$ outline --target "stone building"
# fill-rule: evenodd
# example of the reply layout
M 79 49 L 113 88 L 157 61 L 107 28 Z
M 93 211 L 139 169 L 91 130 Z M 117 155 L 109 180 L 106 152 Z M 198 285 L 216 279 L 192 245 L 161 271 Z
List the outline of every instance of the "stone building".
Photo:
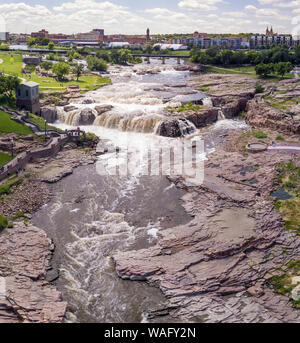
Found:
M 16 93 L 17 101 L 17 107 L 22 110 L 26 110 L 34 114 L 40 115 L 39 89 L 39 84 L 35 82 L 31 81 L 27 82 L 22 82 L 18 88 Z
M 41 60 L 41 58 L 37 56 L 27 55 L 23 55 L 22 57 L 23 63 L 30 65 L 33 65 L 38 66 L 40 64 Z

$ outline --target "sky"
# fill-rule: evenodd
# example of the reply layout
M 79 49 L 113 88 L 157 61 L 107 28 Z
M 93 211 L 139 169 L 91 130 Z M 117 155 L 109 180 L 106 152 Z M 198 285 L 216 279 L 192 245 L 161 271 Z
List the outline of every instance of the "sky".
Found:
M 263 33 L 267 27 L 272 25 L 275 32 L 300 34 L 300 0 L 210 0 L 116 0 L 105 1 L 97 0 L 31 0 L 24 2 L 16 0 L 0 0 L 0 32 L 5 30 L 14 33 L 30 33 L 44 28 L 51 33 L 65 33 L 69 34 L 81 32 L 87 32 L 95 28 L 105 28 L 105 34 L 121 33 L 128 34 L 145 34 L 148 27 L 153 34 L 205 32 L 210 33 L 238 33 L 242 32 Z

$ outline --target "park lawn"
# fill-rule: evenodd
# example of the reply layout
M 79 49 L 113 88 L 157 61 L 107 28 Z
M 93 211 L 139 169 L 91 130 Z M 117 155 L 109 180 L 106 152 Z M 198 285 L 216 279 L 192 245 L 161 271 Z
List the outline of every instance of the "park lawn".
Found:
M 26 126 L 18 123 L 12 120 L 11 119 L 11 115 L 8 114 L 2 111 L 0 111 L 0 132 L 5 133 L 14 133 L 22 135 L 26 135 L 33 134 L 33 132 Z
M 32 123 L 37 124 L 41 131 L 45 130 L 45 124 L 47 130 L 51 130 L 52 129 L 60 132 L 64 132 L 62 130 L 58 129 L 55 127 L 48 124 L 47 123 L 42 117 L 35 115 L 30 113 L 29 115 L 29 119 Z
M 13 54 L 8 52 L 2 53 L 4 52 L 0 52 L 0 59 L 4 61 L 3 62 L 0 66 L 0 71 L 5 72 L 3 73 L 21 76 L 22 64 L 22 56 L 17 54 Z
M 190 51 L 186 50 L 181 50 L 183 51 L 170 51 L 170 55 L 179 56 L 177 55 L 181 56 L 185 56 L 190 57 Z
M 30 80 L 39 83 L 40 87 L 40 89 L 45 90 L 50 89 L 48 90 L 55 89 L 65 89 L 70 85 L 79 85 L 81 89 L 89 90 L 93 90 L 99 88 L 105 84 L 107 84 L 111 82 L 112 81 L 108 78 L 102 77 L 95 75 L 84 75 L 79 78 L 79 81 L 73 80 L 75 81 L 70 81 L 64 82 L 58 81 L 53 78 L 47 77 L 42 77 L 37 76 L 35 72 L 31 74 L 31 78 L 27 77 L 25 78 L 29 81 Z M 46 81 L 48 82 L 43 82 Z
M 11 155 L 0 152 L 0 168 L 2 167 L 12 160 L 15 157 L 11 157 Z

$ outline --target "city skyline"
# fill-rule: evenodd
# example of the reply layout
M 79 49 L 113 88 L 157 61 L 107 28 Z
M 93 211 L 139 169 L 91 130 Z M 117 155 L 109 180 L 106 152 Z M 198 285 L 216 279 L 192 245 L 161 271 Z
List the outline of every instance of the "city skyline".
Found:
M 7 31 L 17 33 L 30 33 L 44 28 L 54 33 L 62 32 L 69 34 L 89 31 L 96 27 L 105 29 L 107 34 L 119 33 L 130 34 L 145 34 L 146 27 L 150 27 L 152 34 L 183 33 L 190 33 L 195 31 L 213 33 L 238 33 L 242 32 L 263 33 L 267 26 L 272 26 L 276 32 L 291 33 L 297 25 L 292 23 L 292 19 L 300 15 L 300 1 L 264 0 L 251 0 L 241 3 L 236 0 L 231 1 L 221 0 L 208 0 L 204 2 L 199 0 L 154 0 L 150 3 L 145 1 L 121 0 L 104 1 L 90 0 L 61 0 L 47 1 L 31 0 L 27 2 L 0 0 L 0 13 L 5 19 Z

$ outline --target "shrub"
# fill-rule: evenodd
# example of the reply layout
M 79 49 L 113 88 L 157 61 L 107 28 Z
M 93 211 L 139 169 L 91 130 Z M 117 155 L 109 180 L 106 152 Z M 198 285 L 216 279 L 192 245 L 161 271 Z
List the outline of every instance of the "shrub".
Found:
M 256 138 L 260 139 L 264 139 L 268 137 L 267 134 L 263 133 L 265 132 L 259 131 L 255 131 L 251 134 Z
M 6 217 L 0 215 L 0 231 L 1 231 L 7 227 L 8 225 L 8 221 Z
M 256 88 L 256 94 L 264 93 L 264 88 L 260 85 L 259 84 Z
M 277 141 L 284 141 L 284 138 L 280 135 L 279 134 L 276 138 Z

